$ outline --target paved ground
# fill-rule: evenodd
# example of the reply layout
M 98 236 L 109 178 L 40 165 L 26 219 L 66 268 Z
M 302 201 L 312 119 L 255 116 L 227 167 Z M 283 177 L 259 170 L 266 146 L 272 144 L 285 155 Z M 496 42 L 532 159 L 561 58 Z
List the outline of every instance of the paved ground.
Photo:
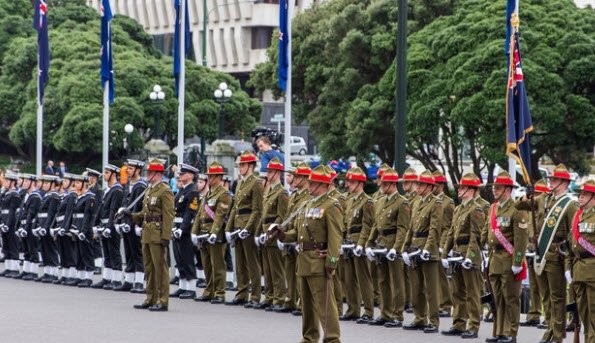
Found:
M 287 342 L 298 342 L 300 338 L 301 320 L 289 314 L 279 314 L 228 306 L 199 303 L 189 300 L 171 299 L 170 311 L 164 314 L 132 309 L 133 304 L 142 302 L 144 295 L 50 285 L 0 278 L 0 342 L 33 342 L 41 340 L 45 342 L 189 342 L 240 342 L 244 343 Z M 439 334 L 426 334 L 395 329 L 379 328 L 350 323 L 341 323 L 342 342 L 424 342 L 438 340 L 445 343 L 464 341 L 459 338 L 446 337 Z M 521 328 L 518 342 L 538 342 L 543 331 L 534 328 Z M 481 324 L 480 339 L 470 341 L 481 342 L 491 334 L 491 324 Z M 447 329 L 450 325 L 450 318 L 443 318 L 441 329 Z M 406 322 L 411 321 L 412 315 L 407 314 Z M 227 293 L 228 299 L 233 297 L 233 293 Z

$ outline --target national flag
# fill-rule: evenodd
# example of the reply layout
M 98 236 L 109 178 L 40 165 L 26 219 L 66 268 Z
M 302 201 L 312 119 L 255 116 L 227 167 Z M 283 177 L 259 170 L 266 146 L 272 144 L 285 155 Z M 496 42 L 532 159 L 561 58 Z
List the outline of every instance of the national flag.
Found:
M 288 76 L 289 58 L 288 43 L 289 45 L 290 34 L 288 31 L 288 20 L 290 20 L 288 17 L 288 0 L 280 0 L 279 5 L 279 30 L 278 65 L 278 84 L 282 91 L 285 93 Z
M 516 22 L 510 37 L 510 52 L 509 57 L 506 111 L 507 139 L 507 155 L 515 158 L 520 165 L 524 180 L 527 184 L 531 184 L 531 150 L 529 133 L 533 130 L 532 120 L 525 88 L 522 67 L 518 28 L 518 14 L 513 14 L 510 19 Z
M 181 66 L 180 62 L 180 33 L 181 19 L 180 15 L 181 1 L 179 0 L 174 0 L 175 16 L 175 27 L 173 49 L 173 55 L 174 63 L 173 70 L 175 81 L 175 93 L 176 97 L 178 96 L 179 80 L 180 70 Z M 187 57 L 189 53 L 190 47 L 190 24 L 188 6 L 187 0 L 183 0 L 187 2 L 185 2 L 185 57 Z
M 115 91 L 114 78 L 113 65 L 112 52 L 111 21 L 113 17 L 110 5 L 109 0 L 102 0 L 101 9 L 101 67 L 100 74 L 102 87 L 105 87 L 105 82 L 108 82 L 109 92 L 109 104 L 113 103 L 115 99 Z
M 46 1 L 42 0 L 35 0 L 33 26 L 38 34 L 38 100 L 40 105 L 43 104 L 44 92 L 44 88 L 49 78 L 48 76 L 50 64 L 49 40 L 47 14 L 48 7 Z

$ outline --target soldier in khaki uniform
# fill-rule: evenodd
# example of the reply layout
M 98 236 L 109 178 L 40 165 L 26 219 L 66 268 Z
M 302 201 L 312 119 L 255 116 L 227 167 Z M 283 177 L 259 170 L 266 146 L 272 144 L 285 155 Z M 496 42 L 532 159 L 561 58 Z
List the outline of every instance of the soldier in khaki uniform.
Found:
M 372 282 L 374 290 L 374 300 L 375 306 L 379 306 L 380 302 L 380 295 L 378 277 L 378 273 L 375 262 L 367 260 L 368 267 L 369 267 L 372 278 Z M 373 202 L 376 204 L 380 198 L 384 196 L 384 195 L 380 186 L 381 184 L 381 180 L 383 173 L 391 167 L 385 163 L 380 166 L 380 167 L 377 173 L 377 177 L 376 182 L 378 189 L 371 197 Z M 365 248 L 365 244 L 361 246 Z M 374 209 L 377 206 L 374 204 Z
M 291 216 L 295 214 L 294 218 L 287 225 L 285 231 L 297 230 L 297 226 L 301 218 L 297 218 L 297 211 L 301 210 L 310 197 L 308 190 L 308 178 L 312 170 L 307 163 L 301 162 L 292 173 L 292 177 L 290 186 L 296 190 L 289 197 L 287 213 L 287 217 Z M 275 312 L 292 312 L 296 314 L 301 311 L 298 305 L 299 295 L 296 274 L 297 252 L 294 245 L 288 244 L 283 246 L 284 265 L 287 289 L 287 294 L 283 308 Z
M 374 299 L 371 275 L 365 257 L 361 254 L 370 234 L 371 229 L 374 224 L 374 204 L 371 198 L 362 191 L 367 179 L 366 175 L 360 167 L 350 168 L 346 175 L 346 185 L 351 196 L 348 200 L 345 207 L 345 218 L 346 228 L 345 237 L 346 243 L 357 245 L 355 251 L 343 251 L 344 278 L 346 289 L 346 296 L 348 307 L 348 313 L 339 320 L 355 320 L 359 323 L 366 323 L 373 320 L 374 310 Z M 363 299 L 364 315 L 360 317 L 360 305 Z
M 309 179 L 309 191 L 312 198 L 298 216 L 303 216 L 303 221 L 298 227 L 286 232 L 279 230 L 275 231 L 278 238 L 284 242 L 297 242 L 299 246 L 299 253 L 297 263 L 297 273 L 302 302 L 302 343 L 311 343 L 320 341 L 319 327 L 322 326 L 324 331 L 323 342 L 340 342 L 340 330 L 338 318 L 337 305 L 334 299 L 332 280 L 337 264 L 342 238 L 341 228 L 343 217 L 342 209 L 337 201 L 328 195 L 328 185 L 332 182 L 331 175 L 321 166 L 317 166 L 311 173 Z
M 530 306 L 526 316 L 526 321 L 520 322 L 520 326 L 536 326 L 541 324 L 540 318 L 542 313 L 542 302 L 543 292 L 540 290 L 537 275 L 534 268 L 534 258 L 527 257 L 528 270 L 530 293 Z M 545 198 L 550 191 L 549 187 L 543 179 L 536 182 L 534 186 L 535 195 L 534 200 L 536 208 L 535 213 L 536 216 L 535 221 L 536 227 L 533 226 L 533 221 L 530 221 L 529 234 L 529 241 L 527 251 L 535 253 L 536 249 L 536 241 L 543 223 L 545 214 L 544 215 Z M 549 313 L 549 302 L 546 302 L 544 309 L 544 313 Z
M 502 171 L 495 179 L 493 189 L 495 201 L 491 206 L 485 229 L 483 234 L 487 236 L 487 241 L 489 245 L 489 277 L 496 306 L 496 336 L 485 339 L 487 343 L 507 343 L 516 342 L 520 315 L 520 291 L 521 281 L 526 275 L 526 263 L 524 259 L 528 237 L 529 213 L 512 200 L 511 193 L 515 183 L 506 171 Z
M 390 253 L 395 255 L 400 253 L 408 230 L 410 218 L 410 209 L 408 201 L 403 196 L 399 195 L 397 190 L 398 174 L 394 169 L 390 168 L 384 172 L 381 181 L 382 190 L 385 195 L 375 204 L 375 217 L 376 221 L 372 229 L 366 245 L 366 255 L 371 260 L 376 260 L 379 277 L 379 284 L 381 296 L 381 315 L 374 320 L 369 322 L 370 325 L 382 325 L 386 327 L 402 327 L 404 304 L 404 292 L 405 288 L 403 275 L 404 271 L 403 261 L 393 258 L 394 261 L 387 261 L 388 256 L 376 256 L 371 248 L 386 249 L 391 249 Z
M 420 198 L 417 192 L 417 184 L 418 176 L 416 171 L 412 168 L 407 168 L 404 173 L 401 181 L 403 184 L 403 189 L 405 193 L 405 197 L 409 202 L 411 210 L 411 213 L 415 213 L 415 208 L 419 202 Z M 409 313 L 413 312 L 411 303 L 411 284 L 409 276 L 410 268 L 404 264 L 404 268 L 405 272 L 404 276 L 405 282 L 405 310 Z
M 571 243 L 570 258 L 572 266 L 572 285 L 576 294 L 576 302 L 578 306 L 579 317 L 584 326 L 584 342 L 589 343 L 595 342 L 595 180 L 590 179 L 581 186 L 581 191 L 579 195 L 579 199 L 580 209 L 576 212 L 569 239 Z
M 224 261 L 226 246 L 224 235 L 224 222 L 230 208 L 231 200 L 231 195 L 223 186 L 222 178 L 224 174 L 224 167 L 219 163 L 215 161 L 209 165 L 207 172 L 209 189 L 207 194 L 202 198 L 192 230 L 192 238 L 195 245 L 198 243 L 198 235 L 202 235 L 209 234 L 206 244 L 202 244 L 200 248 L 201 256 L 205 274 L 206 282 L 206 287 L 202 295 L 193 300 L 204 302 L 210 301 L 213 304 L 222 304 L 225 300 L 226 266 Z
M 434 195 L 441 200 L 443 209 L 441 233 L 439 248 L 442 249 L 446 240 L 447 234 L 451 226 L 452 219 L 454 208 L 454 200 L 444 193 L 444 189 L 448 190 L 447 181 L 446 177 L 440 171 L 436 170 L 433 174 L 436 184 L 434 188 Z M 439 268 L 440 300 L 440 309 L 439 313 L 440 317 L 446 317 L 450 316 L 452 304 L 450 286 L 446 271 L 446 268 Z
M 263 303 L 254 306 L 255 310 L 264 308 L 267 311 L 281 310 L 285 299 L 285 277 L 284 272 L 283 257 L 276 240 L 272 237 L 268 237 L 262 247 L 262 255 L 265 286 L 265 298 Z M 261 222 L 258 226 L 256 233 L 257 237 L 268 232 L 269 227 L 273 224 L 281 224 L 286 216 L 288 200 L 288 194 L 280 182 L 280 178 L 284 170 L 284 166 L 280 160 L 275 157 L 268 162 L 267 169 L 267 184 L 264 191 Z
M 142 304 L 134 305 L 135 308 L 153 311 L 167 311 L 169 298 L 169 277 L 167 261 L 169 242 L 172 235 L 172 228 L 175 215 L 173 191 L 161 180 L 165 168 L 160 160 L 154 159 L 148 165 L 147 169 L 149 186 L 144 196 L 142 210 L 131 214 L 133 223 L 143 227 L 141 239 L 144 269 L 147 281 L 146 290 L 146 299 Z M 130 214 L 129 210 L 124 209 L 119 211 L 123 215 Z
M 261 284 L 260 280 L 261 268 L 256 244 L 253 238 L 261 218 L 263 188 L 254 172 L 258 156 L 248 150 L 240 155 L 239 167 L 240 179 L 236 188 L 235 201 L 231 210 L 226 229 L 226 237 L 231 244 L 231 231 L 241 230 L 238 235 L 239 240 L 235 238 L 236 279 L 237 277 L 238 290 L 233 300 L 227 305 L 243 305 L 248 308 L 260 303 L 261 293 Z
M 439 244 L 441 235 L 443 207 L 442 201 L 433 195 L 433 189 L 435 182 L 432 173 L 427 170 L 418 175 L 418 190 L 420 199 L 411 216 L 411 224 L 404 243 L 402 256 L 406 265 L 410 266 L 410 278 L 412 293 L 412 303 L 415 319 L 410 323 L 403 326 L 404 330 L 421 330 L 425 333 L 438 333 L 439 321 L 439 300 L 440 290 L 438 281 L 440 264 Z M 416 250 L 421 250 L 421 254 L 414 258 L 410 259 L 408 253 Z
M 565 336 L 566 313 L 565 309 L 566 299 L 566 281 L 564 277 L 564 272 L 569 270 L 569 265 L 565 262 L 567 249 L 567 240 L 571 230 L 571 224 L 579 204 L 568 196 L 567 191 L 571 179 L 570 174 L 564 165 L 560 164 L 553 171 L 550 182 L 551 192 L 544 198 L 544 223 L 539 231 L 536 244 L 536 256 L 534 265 L 540 290 L 542 290 L 543 303 L 550 303 L 546 307 L 550 312 L 545 314 L 548 327 L 542 337 L 542 342 L 562 342 Z
M 447 258 L 449 254 L 455 257 L 460 256 L 464 257 L 464 261 L 460 264 L 453 265 L 452 281 L 453 309 L 453 324 L 450 330 L 440 332 L 448 336 L 459 336 L 470 339 L 477 338 L 482 310 L 480 299 L 483 281 L 480 269 L 482 258 L 479 244 L 481 235 L 481 231 L 485 222 L 485 214 L 482 208 L 474 200 L 475 190 L 481 186 L 481 181 L 475 174 L 469 173 L 462 176 L 458 191 L 458 197 L 462 202 L 454 211 L 451 228 L 448 232 L 442 248 L 442 263 L 445 268 L 449 265 Z

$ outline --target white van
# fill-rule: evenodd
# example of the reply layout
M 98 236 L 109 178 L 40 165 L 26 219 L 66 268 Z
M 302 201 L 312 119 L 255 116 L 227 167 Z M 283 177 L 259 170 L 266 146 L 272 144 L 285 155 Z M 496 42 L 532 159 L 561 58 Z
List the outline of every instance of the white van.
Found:
M 307 153 L 307 146 L 305 141 L 304 138 L 297 136 L 291 136 L 290 143 L 290 153 L 293 154 L 306 155 Z

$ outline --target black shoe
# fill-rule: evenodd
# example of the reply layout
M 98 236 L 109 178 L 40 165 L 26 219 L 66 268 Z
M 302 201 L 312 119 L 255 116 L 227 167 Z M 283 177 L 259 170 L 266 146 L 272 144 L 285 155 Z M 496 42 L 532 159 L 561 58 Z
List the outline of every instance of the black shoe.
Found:
M 133 286 L 133 284 L 129 282 L 125 282 L 119 286 L 113 288 L 113 290 L 118 292 L 127 291 L 131 291 Z
M 92 280 L 90 279 L 86 279 L 81 281 L 77 284 L 77 287 L 82 288 L 88 288 L 92 286 Z
M 276 312 L 280 311 L 283 307 L 284 306 L 276 304 L 266 309 L 265 310 L 265 311 L 270 312 Z
M 50 275 L 46 274 L 44 274 L 35 278 L 34 279 L 35 282 L 41 282 L 43 279 L 48 277 Z
M 450 311 L 443 310 L 439 310 L 439 317 L 444 317 L 442 318 L 449 317 L 451 316 Z
M 41 282 L 44 283 L 52 283 L 58 279 L 57 277 L 52 275 L 48 275 L 46 278 L 42 278 Z
M 231 306 L 235 306 L 244 305 L 248 302 L 245 299 L 241 299 L 235 298 L 231 301 L 225 302 L 225 305 Z
M 368 323 L 368 324 L 374 326 L 382 326 L 390 319 L 386 319 L 379 316 L 379 317 L 375 318 L 377 319 L 371 320 Z
M 501 338 L 496 342 L 499 343 L 516 343 L 516 337 L 509 337 L 505 336 Z
M 142 283 L 134 283 L 132 289 L 129 291 L 132 293 L 141 293 L 144 289 L 144 288 Z
M 106 279 L 101 279 L 100 281 L 96 283 L 91 285 L 91 288 L 96 289 L 102 289 L 106 284 L 110 283 L 110 281 Z
M 209 302 L 212 304 L 221 304 L 225 303 L 225 301 L 223 297 L 215 297 Z
M 107 290 L 113 290 L 114 286 L 115 286 L 115 282 L 111 281 L 109 281 L 109 282 L 104 285 L 103 285 L 102 289 Z
M 436 333 L 438 332 L 438 328 L 435 326 L 431 324 L 430 324 L 424 328 L 423 331 L 425 333 Z
M 275 310 L 274 311 L 278 313 L 288 313 L 294 310 L 292 309 L 294 308 L 292 308 L 285 306 L 281 306 L 279 309 Z
M 180 288 L 179 288 L 174 292 L 169 294 L 171 295 L 168 296 L 173 297 L 178 297 L 183 293 L 186 291 Z
M 248 309 L 251 308 L 255 308 L 253 307 L 257 305 L 260 303 L 251 300 L 251 301 L 246 302 L 243 306 Z
M 478 333 L 467 330 L 461 334 L 461 338 L 465 339 L 469 339 L 478 338 Z
M 195 298 L 196 294 L 196 292 L 195 291 L 191 291 L 187 290 L 185 291 L 179 295 L 179 298 L 182 299 L 191 299 Z
M 178 285 L 179 283 L 179 278 L 180 277 L 176 276 L 171 279 L 170 278 L 169 284 L 172 285 Z
M 266 309 L 266 308 L 271 306 L 272 305 L 263 302 L 255 304 L 252 308 L 255 309 Z
M 364 315 L 362 316 L 356 320 L 356 323 L 359 324 L 368 324 L 371 320 L 372 322 L 373 318 L 367 315 Z
M 211 298 L 203 295 L 202 296 L 196 297 L 195 296 L 194 301 L 201 302 L 207 302 L 211 301 Z
M 168 311 L 168 306 L 166 305 L 159 304 L 155 304 L 155 305 L 148 307 L 149 311 L 156 312 L 161 312 Z
M 7 274 L 6 275 L 7 278 L 16 278 L 19 274 L 19 272 L 17 271 L 12 271 Z
M 141 303 L 143 304 L 137 304 L 133 305 L 133 308 L 138 309 L 148 309 L 154 305 L 151 305 L 145 302 Z
M 0 277 L 3 277 L 10 272 L 9 270 L 5 269 L 4 271 L 0 272 Z
M 65 283 L 68 280 L 64 277 L 62 277 L 60 278 L 55 280 L 51 283 L 58 285 Z
M 541 323 L 540 322 L 540 321 L 536 319 L 532 320 L 528 320 L 523 322 L 521 322 L 518 324 L 523 327 L 529 327 L 536 326 Z
M 485 342 L 488 343 L 497 343 L 501 338 L 505 338 L 505 336 L 493 336 L 495 337 L 490 337 L 485 339 Z
M 291 313 L 292 315 L 297 316 L 302 316 L 302 311 L 299 309 L 295 309 L 297 310 L 293 310 Z
M 360 318 L 358 316 L 348 315 L 343 315 L 339 317 L 340 322 L 341 321 L 354 321 Z
M 77 286 L 78 284 L 81 280 L 76 278 L 68 278 L 64 283 L 64 285 L 69 286 Z
M 23 272 L 20 273 L 15 276 L 14 275 L 14 279 L 22 279 L 29 273 Z
M 27 274 L 22 277 L 22 280 L 27 281 L 31 281 L 35 279 L 35 274 L 31 273 L 25 273 Z
M 535 328 L 542 329 L 547 329 L 548 327 L 547 323 L 544 321 L 539 324 L 535 326 L 537 327 Z
M 410 324 L 403 325 L 403 329 L 406 330 L 424 330 L 426 327 L 427 326 L 422 324 L 411 322 L 413 323 L 408 323 Z
M 402 327 L 403 325 L 401 321 L 397 320 L 389 320 L 385 322 L 383 326 L 387 328 L 395 328 Z
M 441 334 L 447 336 L 461 336 L 464 332 L 464 331 L 454 328 L 451 327 L 449 330 L 445 331 L 441 331 Z

